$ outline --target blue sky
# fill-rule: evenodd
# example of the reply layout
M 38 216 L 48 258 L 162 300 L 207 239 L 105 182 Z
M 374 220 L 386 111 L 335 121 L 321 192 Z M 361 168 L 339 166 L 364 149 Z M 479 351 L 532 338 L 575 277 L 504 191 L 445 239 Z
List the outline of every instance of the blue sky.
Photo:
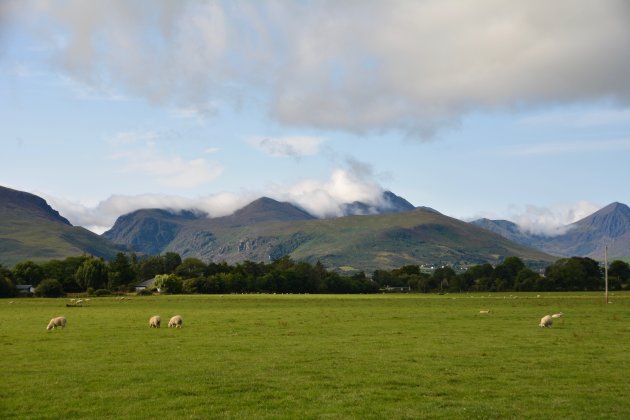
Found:
M 479 217 L 506 218 L 539 232 L 576 220 L 614 201 L 630 204 L 627 187 L 630 146 L 630 6 L 624 1 L 603 0 L 507 2 L 391 1 L 334 2 L 320 1 L 217 2 L 207 1 L 6 1 L 0 2 L 0 185 L 39 194 L 72 222 L 102 233 L 121 214 L 143 207 L 200 208 L 215 216 L 224 215 L 262 195 L 295 203 L 323 218 L 337 215 L 341 204 L 357 200 L 376 202 L 383 190 L 390 190 L 418 206 L 428 206 L 464 221 Z

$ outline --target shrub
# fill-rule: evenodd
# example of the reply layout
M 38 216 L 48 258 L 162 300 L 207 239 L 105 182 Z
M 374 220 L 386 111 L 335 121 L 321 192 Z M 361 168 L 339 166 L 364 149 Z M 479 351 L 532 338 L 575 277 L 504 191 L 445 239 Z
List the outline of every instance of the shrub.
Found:
M 60 282 L 54 279 L 45 279 L 39 284 L 35 290 L 35 295 L 42 297 L 60 297 L 65 295 L 63 288 Z
M 149 296 L 153 294 L 150 290 L 146 289 L 142 289 L 137 292 L 136 295 L 141 296 Z
M 98 289 L 94 291 L 93 295 L 96 296 L 106 296 L 111 295 L 111 292 L 109 290 L 105 289 Z

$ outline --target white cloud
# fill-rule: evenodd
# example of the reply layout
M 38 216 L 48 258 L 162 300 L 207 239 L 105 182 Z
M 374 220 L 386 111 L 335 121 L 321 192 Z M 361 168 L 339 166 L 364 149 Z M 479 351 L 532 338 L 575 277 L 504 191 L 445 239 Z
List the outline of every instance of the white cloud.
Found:
M 549 207 L 542 207 L 531 205 L 525 206 L 525 209 L 513 209 L 513 213 L 510 217 L 510 220 L 517 224 L 521 230 L 527 233 L 551 236 L 559 235 L 565 233 L 569 224 L 573 223 L 599 210 L 602 206 L 586 201 L 581 201 L 575 203 L 565 204 L 556 204 Z
M 186 1 L 69 0 L 61 4 L 48 0 L 19 1 L 24 23 L 31 22 L 33 31 L 48 39 L 62 39 L 52 60 L 72 79 L 104 91 L 114 91 L 189 110 L 200 104 L 215 103 L 240 105 L 245 99 L 266 105 L 270 113 L 281 123 L 355 131 L 398 129 L 412 134 L 429 135 L 438 128 L 457 123 L 467 112 L 544 106 L 607 99 L 623 105 L 630 101 L 629 66 L 630 6 L 626 0 L 572 0 L 508 2 L 489 0 L 463 2 L 391 0 L 331 3 L 325 0 L 303 2 L 225 3 Z
M 247 195 L 238 195 L 227 193 L 220 193 L 200 198 L 187 198 L 178 196 L 158 194 L 146 194 L 130 196 L 122 195 L 113 195 L 94 206 L 86 205 L 62 198 L 48 195 L 44 193 L 37 193 L 47 200 L 50 205 L 57 210 L 73 224 L 83 226 L 99 234 L 111 228 L 118 217 L 136 210 L 157 208 L 170 210 L 174 212 L 195 209 L 206 213 L 212 217 L 218 217 L 230 214 L 254 199 Z
M 314 155 L 318 153 L 320 145 L 324 142 L 324 138 L 311 136 L 285 136 L 281 137 L 251 137 L 248 141 L 248 143 L 260 150 L 270 155 L 278 157 L 298 157 Z
M 290 186 L 278 188 L 273 195 L 279 199 L 295 203 L 317 217 L 324 218 L 341 216 L 343 212 L 342 205 L 356 201 L 360 201 L 372 205 L 382 204 L 382 195 L 385 190 L 376 179 L 370 166 L 348 158 L 345 167 L 333 169 L 328 180 L 316 180 L 312 179 L 302 180 Z
M 132 196 L 114 195 L 92 206 L 41 193 L 37 193 L 48 200 L 50 204 L 73 224 L 83 226 L 100 234 L 110 228 L 119 216 L 142 208 L 161 208 L 175 211 L 196 209 L 206 213 L 211 217 L 218 217 L 228 215 L 259 197 L 266 196 L 282 201 L 286 201 L 296 204 L 315 216 L 323 218 L 341 216 L 343 204 L 360 201 L 370 205 L 382 205 L 383 188 L 375 178 L 371 166 L 349 159 L 343 167 L 333 169 L 328 179 L 321 180 L 311 179 L 300 180 L 293 184 L 273 187 L 265 191 L 250 191 L 237 194 L 225 192 L 202 197 L 192 198 L 160 194 L 145 194 Z M 151 168 L 142 167 L 144 171 L 162 173 L 162 164 L 157 165 L 153 162 L 147 162 Z

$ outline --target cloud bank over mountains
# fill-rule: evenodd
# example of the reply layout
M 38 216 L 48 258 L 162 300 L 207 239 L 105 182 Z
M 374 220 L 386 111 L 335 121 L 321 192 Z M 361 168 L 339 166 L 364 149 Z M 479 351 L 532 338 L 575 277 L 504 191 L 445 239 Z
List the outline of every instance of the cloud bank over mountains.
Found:
M 0 12 L 0 22 L 16 19 L 31 26 L 33 32 L 49 45 L 51 62 L 70 78 L 106 92 L 111 91 L 186 110 L 190 115 L 204 114 L 226 104 L 233 106 L 249 101 L 262 105 L 281 124 L 360 132 L 396 129 L 417 138 L 431 136 L 436 130 L 458 123 L 467 113 L 600 100 L 629 104 L 630 90 L 627 75 L 630 57 L 627 41 L 630 37 L 630 3 L 624 0 L 573 0 L 510 2 L 487 0 L 471 2 L 419 1 L 316 1 L 217 2 L 153 0 L 92 2 L 67 0 L 62 8 L 55 0 L 6 1 Z
M 282 201 L 290 202 L 304 209 L 313 215 L 320 218 L 338 217 L 343 215 L 343 205 L 356 201 L 361 201 L 369 205 L 385 205 L 382 195 L 385 189 L 378 181 L 370 166 L 350 159 L 343 166 L 333 169 L 328 179 L 321 180 L 313 179 L 297 180 L 293 185 L 278 185 L 269 187 L 267 191 L 243 191 L 239 193 L 224 192 L 193 198 L 163 194 L 113 195 L 93 206 L 86 205 L 37 191 L 34 193 L 46 199 L 52 207 L 56 209 L 74 225 L 83 226 L 99 234 L 111 227 L 119 216 L 139 209 L 156 208 L 168 209 L 175 212 L 183 210 L 198 210 L 205 213 L 210 217 L 218 217 L 228 215 L 263 195 Z

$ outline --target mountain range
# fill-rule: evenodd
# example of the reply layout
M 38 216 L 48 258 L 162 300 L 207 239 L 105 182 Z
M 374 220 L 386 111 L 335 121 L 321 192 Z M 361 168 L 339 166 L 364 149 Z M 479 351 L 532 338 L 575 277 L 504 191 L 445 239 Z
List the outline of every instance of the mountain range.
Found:
M 577 256 L 589 257 L 598 260 L 603 260 L 606 246 L 608 247 L 608 258 L 626 258 L 630 256 L 630 208 L 624 204 L 615 202 L 582 219 L 559 229 L 560 234 L 550 236 L 529 233 L 513 222 L 502 220 L 479 219 L 471 222 L 476 225 L 498 234 L 514 242 L 539 249 L 550 254 L 564 257 Z
M 176 252 L 185 257 L 196 257 L 206 261 L 223 261 L 234 263 L 245 260 L 256 261 L 269 261 L 288 254 L 294 259 L 311 262 L 321 261 L 327 267 L 340 270 L 349 269 L 370 271 L 378 268 L 389 269 L 408 264 L 440 264 L 463 265 L 488 262 L 497 263 L 506 256 L 517 255 L 530 262 L 541 264 L 551 262 L 554 258 L 537 250 L 520 245 L 473 225 L 444 215 L 430 208 L 415 208 L 391 192 L 385 192 L 386 203 L 383 213 L 340 217 L 331 219 L 318 219 L 292 204 L 265 197 L 258 199 L 229 216 L 210 218 L 203 214 L 188 212 L 170 212 L 160 209 L 139 210 L 121 217 L 103 236 L 113 242 L 147 254 L 158 254 L 169 251 Z M 369 207 L 364 203 L 356 202 L 348 205 L 348 209 L 363 211 Z M 373 205 L 368 214 L 379 210 Z
M 360 270 L 389 269 L 408 264 L 445 265 L 496 264 L 507 256 L 518 256 L 532 266 L 547 265 L 559 256 L 587 256 L 602 260 L 602 246 L 609 244 L 609 258 L 628 256 L 630 237 L 630 207 L 615 202 L 586 218 L 565 227 L 563 234 L 552 237 L 529 234 L 510 221 L 482 219 L 469 223 L 446 216 L 429 207 L 415 207 L 402 198 L 389 191 L 384 192 L 378 203 L 351 202 L 343 206 L 344 216 L 330 219 L 319 219 L 293 204 L 263 197 L 227 216 L 213 218 L 198 210 L 142 209 L 120 216 L 111 229 L 100 236 L 80 227 L 75 227 L 41 198 L 28 193 L 0 187 L 0 264 L 11 265 L 19 261 L 61 258 L 85 253 L 108 258 L 123 250 L 149 255 L 156 255 L 169 251 L 177 252 L 184 257 L 196 257 L 206 261 L 268 261 L 287 255 L 296 260 L 312 262 L 321 261 L 327 268 L 341 270 Z

